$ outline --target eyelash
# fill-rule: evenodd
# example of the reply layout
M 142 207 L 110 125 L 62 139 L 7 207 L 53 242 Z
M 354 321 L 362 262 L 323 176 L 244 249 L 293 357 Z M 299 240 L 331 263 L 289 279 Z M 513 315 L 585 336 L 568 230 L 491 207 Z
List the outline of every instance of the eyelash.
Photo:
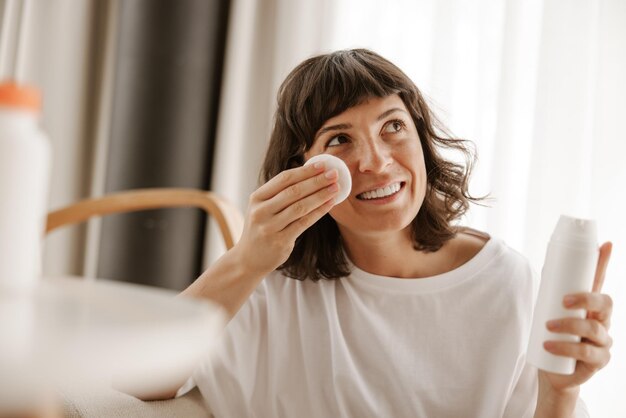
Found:
M 346 138 L 346 135 L 342 134 L 339 134 L 332 137 L 327 141 L 326 140 L 325 148 L 332 147 L 337 145 L 333 145 L 331 146 L 330 143 L 336 139 L 341 138 Z
M 397 123 L 401 126 L 400 127 L 397 131 L 392 132 L 388 132 L 388 133 L 393 134 L 398 133 L 405 129 L 406 125 L 404 121 L 400 119 L 392 119 L 387 122 L 383 127 L 383 131 L 389 126 Z M 342 134 L 339 134 L 332 137 L 326 142 L 325 147 L 328 148 L 330 143 L 334 140 L 342 137 L 346 139 L 346 135 Z
M 405 129 L 406 125 L 404 121 L 401 119 L 395 119 L 388 121 L 388 123 L 383 127 L 385 128 L 390 125 L 392 125 L 396 123 L 400 125 L 400 129 L 397 131 L 392 132 L 392 133 L 396 133 L 401 131 L 401 130 Z

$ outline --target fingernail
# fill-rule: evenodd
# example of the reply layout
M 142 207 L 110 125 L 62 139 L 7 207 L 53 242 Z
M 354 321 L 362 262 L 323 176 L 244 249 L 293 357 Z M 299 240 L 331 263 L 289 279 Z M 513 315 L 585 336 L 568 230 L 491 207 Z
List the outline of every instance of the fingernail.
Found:
M 332 183 L 328 188 L 329 191 L 334 192 L 338 191 L 339 187 L 338 183 Z
M 577 297 L 569 295 L 571 296 L 565 296 L 563 302 L 565 306 L 571 306 L 575 304 L 576 302 L 576 298 Z
M 332 170 L 328 170 L 325 174 L 325 177 L 328 179 L 332 179 L 338 176 L 337 170 L 335 169 L 330 169 Z
M 317 162 L 313 164 L 313 167 L 317 170 L 318 170 L 324 167 L 324 166 L 323 162 Z
M 545 341 L 543 345 L 546 350 L 550 350 L 554 348 L 554 343 L 550 341 Z
M 557 320 L 549 320 L 551 321 L 547 321 L 546 325 L 548 329 L 557 329 L 559 326 L 559 321 Z

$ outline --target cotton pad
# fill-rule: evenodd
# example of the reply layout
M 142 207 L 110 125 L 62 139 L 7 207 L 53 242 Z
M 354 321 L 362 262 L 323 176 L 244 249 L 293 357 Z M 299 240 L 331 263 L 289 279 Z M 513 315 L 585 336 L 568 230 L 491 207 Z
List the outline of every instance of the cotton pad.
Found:
M 321 154 L 313 157 L 306 161 L 305 166 L 317 162 L 324 162 L 326 170 L 332 169 L 336 169 L 338 173 L 338 177 L 339 191 L 337 196 L 335 199 L 335 204 L 338 204 L 347 198 L 351 191 L 352 182 L 350 172 L 346 164 L 340 159 L 334 156 L 327 154 Z

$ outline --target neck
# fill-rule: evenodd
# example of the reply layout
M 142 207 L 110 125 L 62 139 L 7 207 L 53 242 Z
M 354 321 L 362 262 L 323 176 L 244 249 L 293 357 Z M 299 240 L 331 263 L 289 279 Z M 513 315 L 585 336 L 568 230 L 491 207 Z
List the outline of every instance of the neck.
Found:
M 410 226 L 402 230 L 392 233 L 386 231 L 378 233 L 374 232 L 363 234 L 359 234 L 340 228 L 345 249 L 351 261 L 360 269 L 373 274 L 384 276 L 403 278 L 417 278 L 434 276 L 450 269 L 450 255 L 455 255 L 450 253 L 448 242 L 437 252 L 428 252 L 416 251 L 413 247 Z

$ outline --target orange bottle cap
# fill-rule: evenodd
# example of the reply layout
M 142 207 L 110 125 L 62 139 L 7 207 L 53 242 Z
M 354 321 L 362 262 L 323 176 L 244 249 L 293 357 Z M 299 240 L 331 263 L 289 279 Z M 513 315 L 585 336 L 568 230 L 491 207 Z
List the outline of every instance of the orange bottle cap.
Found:
M 36 88 L 30 86 L 18 84 L 13 81 L 8 81 L 0 83 L 0 106 L 22 109 L 23 110 L 39 111 L 41 107 L 41 96 L 39 92 Z

